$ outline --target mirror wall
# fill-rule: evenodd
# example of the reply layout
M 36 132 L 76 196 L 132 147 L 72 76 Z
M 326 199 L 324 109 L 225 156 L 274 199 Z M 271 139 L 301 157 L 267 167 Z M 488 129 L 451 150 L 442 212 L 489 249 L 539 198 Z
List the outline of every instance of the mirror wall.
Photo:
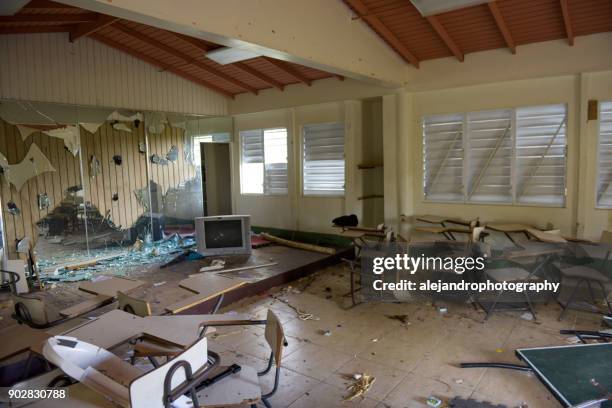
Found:
M 165 262 L 193 245 L 194 217 L 207 215 L 206 175 L 207 161 L 204 157 L 202 146 L 212 143 L 230 146 L 233 125 L 231 117 L 208 117 L 73 106 L 35 102 L 0 100 L 0 190 L 3 226 L 9 257 L 14 258 L 26 253 L 34 256 L 42 279 L 65 281 L 89 279 L 99 271 L 111 269 L 129 275 L 131 270 L 147 262 Z

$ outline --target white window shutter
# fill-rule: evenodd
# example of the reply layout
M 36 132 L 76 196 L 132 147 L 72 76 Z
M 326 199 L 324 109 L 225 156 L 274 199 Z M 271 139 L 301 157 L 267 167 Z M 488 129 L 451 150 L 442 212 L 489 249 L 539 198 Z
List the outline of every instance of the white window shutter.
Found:
M 597 207 L 604 208 L 612 208 L 612 117 L 612 101 L 601 102 L 600 106 L 599 123 L 598 158 L 597 195 L 596 199 Z
M 468 161 L 467 187 L 466 194 L 467 202 L 511 203 L 513 199 L 512 194 L 512 168 L 513 146 L 512 117 L 512 110 L 498 110 L 469 113 L 467 117 Z
M 256 130 L 240 131 L 241 145 L 241 192 L 244 194 L 263 194 L 264 172 L 264 153 L 263 130 L 260 129 Z
M 264 131 L 264 193 L 267 195 L 284 195 L 288 194 L 288 177 L 287 154 L 287 131 L 284 127 L 277 129 L 268 129 Z
M 304 195 L 319 195 L 342 196 L 345 190 L 344 123 L 326 123 L 322 124 L 305 125 L 303 129 L 303 189 Z
M 430 200 L 453 201 L 463 201 L 463 162 L 464 158 L 463 137 L 463 129 L 464 115 L 460 114 L 452 115 L 442 115 L 430 116 L 423 119 L 424 150 L 423 154 L 424 172 L 424 186 L 425 198 Z
M 543 106 L 520 108 L 516 109 L 516 157 L 517 175 L 516 202 L 523 204 L 541 204 L 555 206 L 565 206 L 566 168 L 566 138 L 567 110 L 564 104 Z

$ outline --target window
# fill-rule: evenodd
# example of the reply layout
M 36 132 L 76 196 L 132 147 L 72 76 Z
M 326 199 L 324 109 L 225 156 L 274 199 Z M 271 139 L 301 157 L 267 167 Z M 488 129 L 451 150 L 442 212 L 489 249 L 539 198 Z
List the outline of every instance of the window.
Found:
M 599 126 L 598 157 L 598 169 L 597 188 L 596 205 L 600 208 L 612 208 L 612 189 L 610 185 L 612 184 L 612 101 L 609 101 L 600 103 Z
M 559 206 L 565 205 L 566 165 L 566 127 L 567 117 L 566 106 L 562 104 L 501 110 L 483 111 L 460 114 L 427 116 L 423 120 L 424 193 L 426 200 L 474 203 L 528 204 Z
M 265 129 L 249 130 L 240 132 L 242 152 L 241 167 L 241 194 L 285 195 L 288 191 L 287 148 L 287 130 L 282 127 L 277 129 Z
M 345 187 L 344 129 L 344 123 L 326 123 L 322 124 L 305 125 L 303 129 L 303 191 L 304 195 L 344 196 Z

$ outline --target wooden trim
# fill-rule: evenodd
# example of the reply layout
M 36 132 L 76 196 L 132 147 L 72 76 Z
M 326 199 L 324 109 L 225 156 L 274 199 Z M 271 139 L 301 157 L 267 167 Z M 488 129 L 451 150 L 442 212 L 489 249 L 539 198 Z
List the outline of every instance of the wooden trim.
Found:
M 44 33 L 71 32 L 72 26 L 70 25 L 50 25 L 48 26 L 38 26 L 0 27 L 0 35 L 19 34 Z
M 96 33 L 90 37 L 108 46 L 116 49 L 133 56 L 155 66 L 202 86 L 208 88 L 233 99 L 235 95 L 219 87 L 209 82 L 180 71 L 174 67 L 150 57 L 147 55 L 133 49 L 127 47 L 122 44 L 99 35 Z
M 568 1 L 566 0 L 560 0 L 564 24 L 566 32 L 569 45 L 572 46 L 574 45 L 574 35 L 571 22 L 571 17 L 570 17 Z
M 100 15 L 96 21 L 87 23 L 81 23 L 74 27 L 70 32 L 69 41 L 73 42 L 79 39 L 79 38 L 86 37 L 98 31 L 103 28 L 111 25 L 120 19 L 119 18 L 106 15 Z
M 27 9 L 35 9 L 39 8 L 52 9 L 72 9 L 72 10 L 76 9 L 75 7 L 52 1 L 46 0 L 32 0 L 24 7 Z
M 403 59 L 418 68 L 419 66 L 419 61 L 414 54 L 411 53 L 399 40 L 381 21 L 376 15 L 372 14 L 364 3 L 360 0 L 346 0 L 347 3 L 356 11 L 357 15 L 371 25 L 371 27 L 397 52 L 398 52 Z
M 96 13 L 85 13 L 81 14 L 19 14 L 11 16 L 0 16 L 0 23 L 31 22 L 52 22 L 54 23 L 59 22 L 74 23 L 91 22 L 96 21 L 98 14 Z
M 231 65 L 254 77 L 255 77 L 271 86 L 275 87 L 282 91 L 284 90 L 284 84 L 268 76 L 261 72 L 242 62 L 236 62 Z
M 184 63 L 194 65 L 203 70 L 256 95 L 257 95 L 258 90 L 251 86 L 220 71 L 192 58 L 189 56 L 143 33 L 130 28 L 122 24 L 118 24 L 112 27 L 126 34 L 161 50 L 182 60 Z
M 464 54 L 459 48 L 443 26 L 440 22 L 437 17 L 432 15 L 432 16 L 425 17 L 429 23 L 449 49 L 455 56 L 459 61 L 464 62 Z
M 513 39 L 509 29 L 497 4 L 495 0 L 488 2 L 488 7 L 506 43 L 512 54 L 516 54 L 516 45 Z
M 264 56 L 263 58 L 277 68 L 283 71 L 297 80 L 307 85 L 311 87 L 312 81 L 297 71 L 291 66 L 287 63 L 283 61 Z

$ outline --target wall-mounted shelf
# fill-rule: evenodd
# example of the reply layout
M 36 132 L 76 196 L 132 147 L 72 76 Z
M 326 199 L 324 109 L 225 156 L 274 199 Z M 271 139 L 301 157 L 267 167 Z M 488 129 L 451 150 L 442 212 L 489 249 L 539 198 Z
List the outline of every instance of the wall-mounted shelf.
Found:
M 377 198 L 384 198 L 384 195 L 366 195 L 364 196 L 358 197 L 358 200 L 363 200 Z
M 369 169 L 380 168 L 384 167 L 383 163 L 363 163 L 357 165 L 358 169 L 362 170 L 365 169 Z

